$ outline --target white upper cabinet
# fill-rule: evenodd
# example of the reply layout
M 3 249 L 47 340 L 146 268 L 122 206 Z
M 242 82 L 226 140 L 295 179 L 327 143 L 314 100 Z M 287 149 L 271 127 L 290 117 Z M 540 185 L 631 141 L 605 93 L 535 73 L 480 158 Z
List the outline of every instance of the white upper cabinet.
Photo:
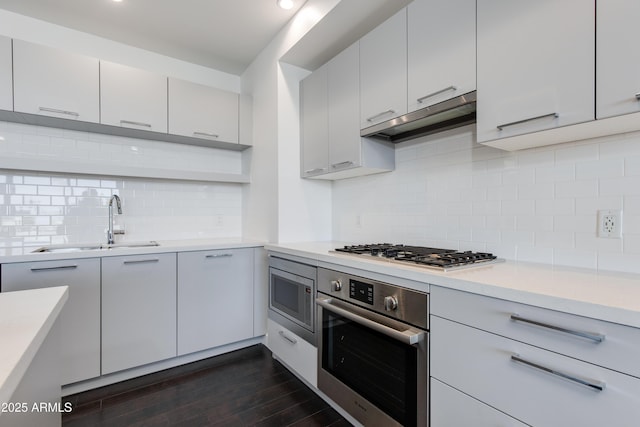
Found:
M 100 61 L 100 88 L 101 124 L 167 133 L 167 77 L 142 70 L 110 62 Z
M 635 28 L 640 17 L 640 2 L 624 0 L 597 1 L 597 29 L 596 92 L 596 115 L 598 119 L 640 111 L 640 53 L 634 43 L 637 38 L 637 32 Z
M 13 91 L 12 68 L 12 50 L 11 39 L 6 37 L 0 36 L 0 110 L 13 110 Z
M 595 5 L 593 0 L 542 0 L 533 2 L 522 0 L 477 0 L 477 133 L 478 143 L 594 120 L 595 86 Z
M 414 0 L 408 7 L 408 110 L 413 111 L 476 90 L 476 0 L 470 0 Z
M 14 88 L 14 111 L 19 112 L 36 114 L 95 123 L 99 123 L 99 63 L 97 59 L 75 54 L 52 48 L 19 40 L 13 40 Z
M 232 143 L 238 143 L 239 125 L 239 95 L 234 93 L 190 82 L 169 78 L 169 102 L 168 107 L 169 133 L 172 134 Z
M 359 104 L 360 100 L 359 81 L 359 44 L 355 43 L 332 59 L 328 64 L 328 100 L 329 166 L 332 171 L 348 167 L 361 166 L 361 141 L 359 124 Z
M 327 65 L 323 65 L 304 79 L 301 83 L 301 107 L 302 125 L 301 129 L 302 147 L 302 165 L 301 176 L 307 177 L 329 173 L 328 129 L 327 80 Z
M 407 12 L 405 8 L 374 29 L 360 40 L 360 75 L 361 99 L 360 108 L 361 128 L 365 128 L 401 115 L 407 112 Z

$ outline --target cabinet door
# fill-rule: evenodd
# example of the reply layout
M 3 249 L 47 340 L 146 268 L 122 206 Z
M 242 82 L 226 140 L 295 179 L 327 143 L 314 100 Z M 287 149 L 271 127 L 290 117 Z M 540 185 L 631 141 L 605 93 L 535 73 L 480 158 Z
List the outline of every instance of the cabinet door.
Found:
M 640 18 L 640 2 L 631 2 L 624 0 L 597 1 L 597 51 L 596 114 L 597 118 L 602 118 L 640 111 L 640 52 L 633 46 L 637 36 L 635 26 Z
M 253 249 L 229 249 L 212 251 L 184 252 L 178 254 L 178 354 L 182 355 L 239 341 L 253 337 L 253 273 L 254 269 Z
M 167 77 L 138 69 L 105 61 L 100 61 L 100 94 L 101 120 L 102 124 L 166 133 L 167 129 Z
M 13 90 L 12 67 L 12 51 L 11 38 L 0 36 L 0 109 L 12 111 L 13 109 Z
M 98 123 L 99 119 L 99 64 L 97 59 L 78 55 L 52 48 L 13 39 L 14 77 L 14 111 Z
M 60 261 L 44 261 L 21 263 L 3 264 L 1 271 L 2 292 L 61 286 L 69 286 L 69 298 L 59 318 L 60 328 L 62 332 L 60 350 L 62 384 L 68 384 L 100 376 L 100 261 L 96 258 L 76 259 Z
M 328 100 L 328 131 L 329 153 L 329 165 L 330 171 L 361 165 L 361 141 L 359 124 L 359 104 L 360 100 L 359 79 L 359 43 L 355 43 L 332 59 L 328 64 Z
M 176 254 L 172 253 L 108 257 L 102 258 L 102 375 L 170 358 L 176 356 Z
M 595 16 L 595 5 L 593 0 L 544 0 L 534 2 L 523 0 L 477 0 L 477 7 L 477 139 L 481 142 L 594 120 Z
M 430 418 L 431 424 L 435 427 L 458 427 L 463 426 L 486 427 L 525 427 L 526 425 L 491 407 L 431 377 L 430 386 L 430 405 L 431 409 Z
M 301 175 L 304 177 L 328 173 L 328 126 L 327 93 L 327 66 L 323 65 L 301 82 L 301 131 L 302 145 L 301 149 L 302 161 Z
M 238 143 L 239 121 L 239 95 L 234 93 L 190 82 L 169 78 L 169 133 L 177 135 L 234 143 Z
M 449 0 L 445 2 L 434 0 L 414 0 L 408 7 L 408 110 L 412 111 L 447 100 L 472 91 L 476 90 L 476 0 Z
M 365 128 L 406 113 L 407 109 L 407 33 L 406 8 L 402 10 L 374 29 L 360 40 L 360 73 L 361 91 L 360 98 L 361 128 Z

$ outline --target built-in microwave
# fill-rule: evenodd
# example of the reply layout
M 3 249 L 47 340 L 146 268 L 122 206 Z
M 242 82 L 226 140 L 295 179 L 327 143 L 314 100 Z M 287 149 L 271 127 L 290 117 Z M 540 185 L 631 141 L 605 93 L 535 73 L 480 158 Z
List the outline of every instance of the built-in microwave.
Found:
M 315 345 L 315 305 L 316 277 L 317 271 L 316 267 L 272 256 L 269 259 L 269 318 L 287 328 L 305 340 Z

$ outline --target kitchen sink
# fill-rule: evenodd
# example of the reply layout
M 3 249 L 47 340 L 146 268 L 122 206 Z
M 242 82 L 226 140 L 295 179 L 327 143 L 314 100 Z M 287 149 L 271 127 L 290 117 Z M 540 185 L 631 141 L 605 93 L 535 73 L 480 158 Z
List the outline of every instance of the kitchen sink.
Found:
M 64 253 L 79 252 L 93 250 L 129 249 L 131 248 L 154 247 L 161 246 L 155 241 L 148 241 L 144 242 L 127 242 L 111 244 L 78 244 L 58 245 L 44 246 L 32 251 L 32 253 Z

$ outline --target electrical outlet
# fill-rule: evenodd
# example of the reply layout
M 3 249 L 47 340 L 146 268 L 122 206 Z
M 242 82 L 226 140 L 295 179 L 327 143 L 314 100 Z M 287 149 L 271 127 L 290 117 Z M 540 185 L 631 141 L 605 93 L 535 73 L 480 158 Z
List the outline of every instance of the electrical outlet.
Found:
M 221 215 L 217 215 L 216 218 L 216 225 L 219 226 L 223 226 L 224 224 L 224 217 Z
M 598 213 L 598 237 L 620 239 L 622 236 L 622 210 L 600 210 Z

